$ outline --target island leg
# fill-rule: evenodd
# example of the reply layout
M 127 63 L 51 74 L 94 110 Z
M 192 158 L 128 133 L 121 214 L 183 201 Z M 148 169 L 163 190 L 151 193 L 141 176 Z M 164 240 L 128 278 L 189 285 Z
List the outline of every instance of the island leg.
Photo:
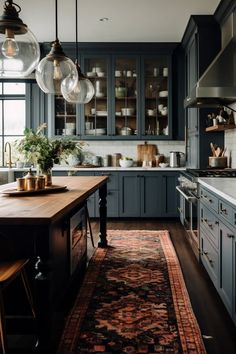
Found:
M 98 244 L 98 247 L 104 248 L 107 247 L 107 198 L 107 185 L 105 182 L 99 189 L 99 204 L 100 224 L 100 230 L 99 234 L 100 240 Z
M 50 305 L 50 283 L 49 276 L 50 270 L 48 254 L 49 247 L 48 242 L 48 238 L 45 231 L 44 237 L 37 237 L 36 242 L 36 246 L 37 260 L 35 266 L 36 273 L 35 278 L 35 294 L 36 310 L 36 314 L 38 333 L 38 341 L 37 346 L 35 352 L 38 354 L 47 354 L 51 353 L 50 344 L 51 346 L 52 317 Z

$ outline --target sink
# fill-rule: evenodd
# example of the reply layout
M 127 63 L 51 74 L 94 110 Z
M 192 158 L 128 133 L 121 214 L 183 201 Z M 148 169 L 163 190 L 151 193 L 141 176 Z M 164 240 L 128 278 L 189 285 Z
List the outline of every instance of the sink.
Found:
M 14 182 L 14 170 L 7 168 L 0 168 L 0 184 L 4 184 L 12 182 Z

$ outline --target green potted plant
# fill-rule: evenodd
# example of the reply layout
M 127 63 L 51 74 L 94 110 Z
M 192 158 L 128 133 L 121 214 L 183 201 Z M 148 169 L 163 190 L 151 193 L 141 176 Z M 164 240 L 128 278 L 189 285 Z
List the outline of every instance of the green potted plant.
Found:
M 37 174 L 48 176 L 48 181 L 46 180 L 46 185 L 50 185 L 51 175 L 51 171 L 54 164 L 59 164 L 62 160 L 66 159 L 69 155 L 73 154 L 77 155 L 81 153 L 83 144 L 84 143 L 65 138 L 61 139 L 49 139 L 45 134 L 44 136 L 43 131 L 47 126 L 44 122 L 35 132 L 31 129 L 27 128 L 24 131 L 24 137 L 20 140 L 16 142 L 16 148 L 20 154 L 24 156 L 25 160 L 30 162 L 30 163 L 38 168 Z

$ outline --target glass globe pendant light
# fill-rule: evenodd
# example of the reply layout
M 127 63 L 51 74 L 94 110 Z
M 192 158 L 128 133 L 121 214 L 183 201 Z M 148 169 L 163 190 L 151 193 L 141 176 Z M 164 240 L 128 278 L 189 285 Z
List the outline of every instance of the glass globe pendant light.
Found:
M 71 91 L 67 88 L 70 86 L 68 82 L 69 78 L 64 79 L 62 82 L 61 87 L 61 91 L 64 98 L 67 102 L 74 103 L 79 103 L 84 104 L 90 102 L 90 101 L 93 97 L 95 92 L 94 87 L 90 80 L 85 77 L 81 71 L 80 67 L 77 60 L 76 60 L 75 64 L 76 64 L 78 75 L 78 81 L 76 85 L 72 91 Z
M 63 51 L 62 47 L 58 38 L 57 8 L 57 0 L 55 0 L 55 10 L 56 32 L 56 40 L 52 44 L 51 50 L 47 56 L 40 61 L 36 69 L 36 80 L 41 90 L 48 94 L 54 94 L 61 95 L 61 83 L 66 77 L 66 87 L 69 93 L 74 88 L 78 80 L 78 74 L 77 69 L 75 65 L 71 59 L 67 57 Z
M 31 74 L 36 67 L 40 59 L 40 48 L 36 38 L 19 17 L 19 12 L 21 11 L 21 7 L 13 2 L 12 0 L 4 1 L 4 11 L 0 18 L 0 77 L 7 78 L 18 78 L 25 77 Z
M 94 87 L 91 81 L 85 77 L 85 76 L 81 71 L 81 69 L 78 63 L 78 19 L 77 21 L 78 13 L 78 5 L 77 0 L 75 0 L 75 4 L 76 26 L 76 59 L 75 64 L 77 69 L 78 75 L 78 79 L 77 83 L 73 89 L 74 90 L 70 90 L 70 86 L 68 81 L 71 79 L 67 78 L 66 78 L 62 81 L 61 86 L 61 91 L 64 98 L 67 102 L 74 103 L 79 103 L 83 104 L 87 103 L 91 100 L 94 95 L 95 92 Z

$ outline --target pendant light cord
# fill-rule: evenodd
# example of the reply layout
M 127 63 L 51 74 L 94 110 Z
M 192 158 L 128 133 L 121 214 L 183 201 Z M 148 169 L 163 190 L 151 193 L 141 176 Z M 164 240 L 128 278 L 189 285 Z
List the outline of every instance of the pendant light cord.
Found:
M 55 32 L 56 36 L 56 40 L 58 40 L 58 5 L 57 0 L 55 0 L 55 26 L 56 34 Z
M 75 23 L 76 33 L 75 39 L 76 37 L 76 59 L 78 62 L 78 0 L 75 0 L 75 21 L 76 19 Z

